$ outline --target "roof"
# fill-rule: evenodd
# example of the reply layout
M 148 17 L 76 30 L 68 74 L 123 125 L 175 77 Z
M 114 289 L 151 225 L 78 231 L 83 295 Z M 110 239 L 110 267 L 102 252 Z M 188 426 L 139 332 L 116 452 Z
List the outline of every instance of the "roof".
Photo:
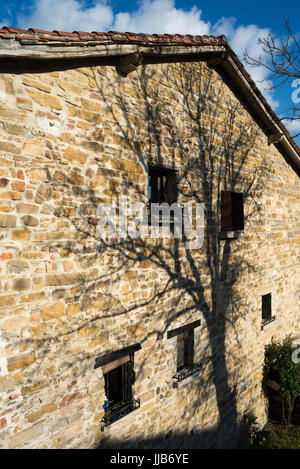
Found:
M 95 59 L 99 65 L 106 58 L 114 59 L 117 65 L 124 56 L 138 55 L 140 59 L 136 64 L 145 63 L 163 63 L 173 61 L 207 61 L 208 65 L 214 68 L 243 104 L 267 136 L 270 144 L 274 144 L 281 153 L 285 156 L 298 172 L 300 171 L 300 149 L 280 119 L 268 103 L 228 43 L 225 36 L 211 36 L 172 34 L 151 34 L 112 31 L 104 32 L 87 32 L 79 31 L 67 32 L 55 30 L 47 31 L 31 28 L 25 30 L 3 26 L 0 30 L 0 73 L 2 68 L 1 59 L 5 59 L 5 63 L 18 61 L 18 71 L 20 60 L 46 62 L 51 60 L 55 62 L 70 59 Z
M 170 45 L 174 44 L 191 45 L 210 44 L 217 45 L 221 41 L 220 37 L 210 36 L 199 36 L 176 34 L 153 34 L 153 35 L 141 33 L 123 32 L 110 31 L 106 32 L 86 32 L 78 31 L 68 32 L 53 30 L 55 31 L 47 31 L 31 28 L 27 30 L 20 29 L 3 26 L 0 30 L 0 39 L 12 39 L 22 44 L 28 44 L 28 40 L 32 44 L 52 43 L 59 42 L 68 46 L 80 43 L 89 43 L 90 46 L 93 43 L 109 44 L 113 43 L 122 44 L 161 45 Z

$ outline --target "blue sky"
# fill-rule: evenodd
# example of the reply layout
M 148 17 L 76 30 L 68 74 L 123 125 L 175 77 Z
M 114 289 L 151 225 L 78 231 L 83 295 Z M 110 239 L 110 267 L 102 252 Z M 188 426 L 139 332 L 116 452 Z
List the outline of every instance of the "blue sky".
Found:
M 294 32 L 300 34 L 300 2 L 295 0 L 270 0 L 232 1 L 216 0 L 203 2 L 198 0 L 133 0 L 129 3 L 118 0 L 15 0 L 1 1 L 0 8 L 0 26 L 4 25 L 26 29 L 30 27 L 51 30 L 55 29 L 69 31 L 77 30 L 88 31 L 102 31 L 111 30 L 156 33 L 216 34 L 225 34 L 233 49 L 243 62 L 243 54 L 246 48 L 250 55 L 257 58 L 261 53 L 257 42 L 259 38 L 271 33 L 279 39 L 285 35 L 284 18 L 289 20 Z M 280 117 L 284 116 L 286 111 L 292 104 L 291 98 L 293 90 L 291 82 L 275 90 L 268 90 L 268 74 L 266 69 L 246 67 L 271 105 Z M 300 125 L 295 123 L 286 124 L 293 136 L 300 130 Z

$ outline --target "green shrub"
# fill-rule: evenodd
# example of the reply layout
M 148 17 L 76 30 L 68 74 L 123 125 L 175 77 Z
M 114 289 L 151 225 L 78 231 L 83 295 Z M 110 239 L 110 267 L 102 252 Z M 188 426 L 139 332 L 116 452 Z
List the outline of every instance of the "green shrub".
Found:
M 291 417 L 294 407 L 296 399 L 300 397 L 300 364 L 292 362 L 292 355 L 294 351 L 292 344 L 292 340 L 290 336 L 288 336 L 281 342 L 277 341 L 273 341 L 269 344 L 265 346 L 265 361 L 264 374 L 266 378 L 272 377 L 272 373 L 276 375 L 276 380 L 280 386 L 279 393 L 283 400 L 283 423 L 289 425 L 291 421 Z
M 288 426 L 282 427 L 282 426 L 275 429 L 269 433 L 270 434 L 260 441 L 259 445 L 256 446 L 256 448 L 265 449 L 300 449 L 300 426 Z

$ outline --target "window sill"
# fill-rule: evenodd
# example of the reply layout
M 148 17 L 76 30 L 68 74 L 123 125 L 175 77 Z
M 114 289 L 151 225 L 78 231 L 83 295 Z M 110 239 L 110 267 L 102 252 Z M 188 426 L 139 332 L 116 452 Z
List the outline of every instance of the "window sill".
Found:
M 263 330 L 267 328 L 275 321 L 276 317 L 275 315 L 270 318 L 270 319 L 262 321 L 261 326 L 261 330 Z
M 133 399 L 132 402 L 126 403 L 118 408 L 119 409 L 114 409 L 109 413 L 110 412 L 105 412 L 104 416 L 100 421 L 101 427 L 101 431 L 105 431 L 105 428 L 111 427 L 131 414 L 136 410 L 140 408 L 140 401 L 138 398 L 137 400 Z
M 243 232 L 241 231 L 222 231 L 218 233 L 220 234 L 219 235 L 220 239 L 226 240 L 231 239 L 237 239 L 240 235 Z
M 172 377 L 173 379 L 173 388 L 179 388 L 183 385 L 185 385 L 193 380 L 199 376 L 202 369 L 202 365 L 200 364 L 195 364 L 191 367 L 189 367 L 185 368 Z

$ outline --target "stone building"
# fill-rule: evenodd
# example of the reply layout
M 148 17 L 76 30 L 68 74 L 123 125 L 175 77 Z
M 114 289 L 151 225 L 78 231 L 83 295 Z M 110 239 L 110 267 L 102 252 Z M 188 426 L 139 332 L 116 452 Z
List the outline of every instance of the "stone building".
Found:
M 261 94 L 223 36 L 155 35 L 110 32 L 98 33 L 4 29 L 0 29 L 0 225 L 1 229 L 0 274 L 0 448 L 60 448 L 133 447 L 180 448 L 237 447 L 243 443 L 243 415 L 252 412 L 263 426 L 268 415 L 261 385 L 265 343 L 299 332 L 300 252 L 300 149 Z M 204 206 L 204 240 L 200 248 L 188 249 L 186 241 L 171 232 L 169 238 L 106 236 L 98 229 L 100 204 L 118 205 L 125 195 L 130 206 L 162 202 Z

